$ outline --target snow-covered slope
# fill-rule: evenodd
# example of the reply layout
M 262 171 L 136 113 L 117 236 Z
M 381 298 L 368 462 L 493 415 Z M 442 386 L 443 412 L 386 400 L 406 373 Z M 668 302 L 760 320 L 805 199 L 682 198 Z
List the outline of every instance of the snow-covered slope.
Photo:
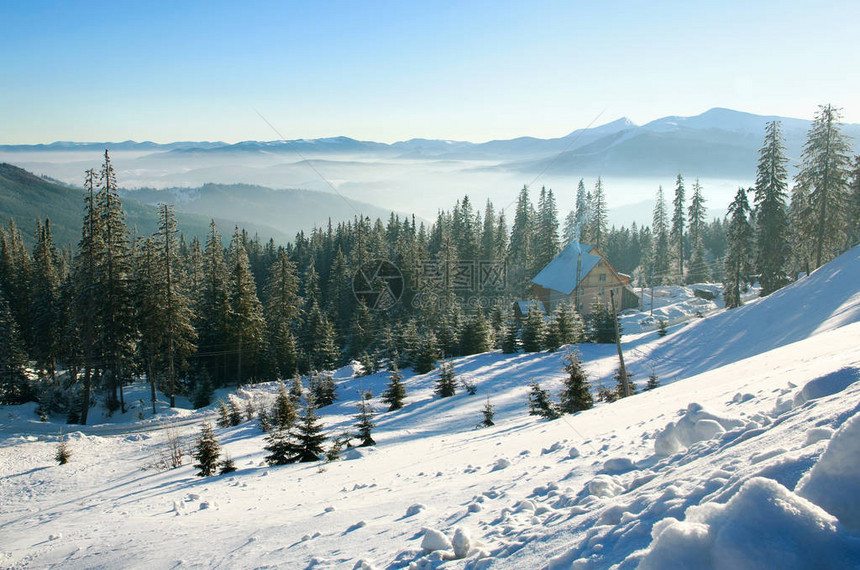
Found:
M 157 459 L 165 435 L 150 424 L 87 428 L 69 435 L 73 461 L 64 467 L 53 463 L 56 436 L 28 436 L 22 409 L 0 409 L 0 566 L 83 568 L 253 568 L 637 568 L 856 568 L 860 559 L 860 479 L 860 315 L 857 291 L 860 251 L 856 249 L 789 288 L 747 306 L 702 319 L 659 340 L 653 332 L 631 338 L 624 348 L 641 385 L 644 370 L 671 366 L 676 380 L 655 390 L 550 422 L 526 415 L 526 386 L 532 377 L 555 392 L 562 374 L 561 354 L 509 355 L 490 353 L 456 360 L 456 370 L 478 386 L 478 394 L 439 399 L 432 394 L 435 373 L 407 377 L 408 403 L 402 411 L 377 413 L 376 448 L 349 449 L 339 462 L 316 465 L 265 466 L 262 435 L 253 422 L 215 431 L 240 470 L 227 476 L 197 478 L 190 464 L 164 473 L 147 467 Z M 359 389 L 379 394 L 386 381 L 384 373 L 355 379 L 348 369 L 339 372 L 339 402 L 321 411 L 330 434 L 350 427 Z M 580 346 L 589 371 L 604 379 L 615 365 L 614 346 Z M 241 390 L 235 397 L 260 403 L 271 401 L 276 386 L 262 385 Z M 497 408 L 496 426 L 476 430 L 487 395 Z M 184 413 L 181 421 L 203 420 L 211 411 Z M 177 427 L 190 442 L 198 424 Z

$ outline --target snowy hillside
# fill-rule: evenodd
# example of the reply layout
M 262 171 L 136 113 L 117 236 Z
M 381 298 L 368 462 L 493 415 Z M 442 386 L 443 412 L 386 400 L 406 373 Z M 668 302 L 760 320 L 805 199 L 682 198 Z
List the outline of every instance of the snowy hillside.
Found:
M 665 386 L 551 422 L 526 414 L 527 383 L 533 378 L 556 394 L 562 377 L 561 353 L 505 355 L 497 352 L 456 359 L 455 371 L 477 385 L 477 394 L 441 399 L 432 394 L 437 373 L 406 375 L 407 405 L 388 413 L 378 399 L 388 379 L 384 373 L 356 379 L 349 368 L 337 372 L 339 402 L 320 410 L 329 435 L 351 428 L 359 391 L 373 390 L 376 415 L 375 447 L 348 449 L 338 462 L 270 467 L 264 463 L 263 436 L 254 421 L 215 431 L 223 447 L 237 461 L 235 474 L 198 478 L 189 461 L 177 470 L 159 471 L 150 467 L 159 457 L 165 437 L 161 419 L 94 426 L 69 434 L 72 462 L 60 467 L 53 459 L 60 424 L 37 422 L 31 407 L 0 408 L 0 566 L 16 568 L 258 568 L 662 568 L 860 568 L 860 248 L 855 248 L 806 278 L 766 298 L 675 327 L 662 339 L 654 331 L 628 335 L 624 353 L 640 388 L 653 369 Z M 614 345 L 581 345 L 579 349 L 593 380 L 609 383 L 617 362 Z M 190 444 L 203 420 L 215 418 L 213 409 L 173 412 L 174 426 Z M 258 384 L 233 395 L 242 401 L 271 402 L 277 387 Z M 476 430 L 487 395 L 496 407 L 495 426 Z

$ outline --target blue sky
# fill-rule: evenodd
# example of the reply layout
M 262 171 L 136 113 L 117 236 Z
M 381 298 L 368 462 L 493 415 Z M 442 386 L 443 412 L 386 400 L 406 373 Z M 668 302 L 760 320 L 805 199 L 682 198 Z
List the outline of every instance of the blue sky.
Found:
M 271 140 L 278 137 L 257 114 L 259 110 L 287 139 L 339 136 L 387 142 L 417 137 L 480 141 L 521 136 L 552 137 L 626 116 L 639 124 L 667 115 L 695 115 L 717 105 L 755 113 L 811 118 L 820 103 L 842 106 L 846 122 L 860 122 L 860 2 L 575 2 L 406 2 L 90 2 L 0 1 L 0 144 L 81 141 Z

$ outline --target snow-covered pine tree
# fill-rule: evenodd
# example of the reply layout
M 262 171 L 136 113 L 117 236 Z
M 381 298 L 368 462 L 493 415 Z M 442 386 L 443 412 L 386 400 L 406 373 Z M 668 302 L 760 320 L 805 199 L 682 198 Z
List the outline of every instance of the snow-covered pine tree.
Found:
M 294 404 L 298 404 L 304 392 L 304 387 L 301 379 L 299 376 L 295 376 L 292 381 L 291 387 L 289 393 L 290 398 Z
M 358 432 L 356 438 L 360 440 L 359 447 L 373 446 L 376 443 L 372 437 L 371 433 L 375 425 L 373 421 L 374 411 L 369 400 L 368 394 L 361 394 L 360 402 L 357 405 L 358 409 L 358 413 L 355 417 L 356 421 L 355 426 Z
M 569 303 L 561 302 L 556 308 L 553 314 L 552 320 L 549 324 L 545 343 L 548 348 L 553 351 L 564 345 L 583 342 L 585 335 L 585 326 L 581 316 Z
M 382 393 L 381 398 L 382 402 L 389 405 L 389 411 L 393 411 L 401 408 L 406 395 L 406 388 L 402 381 L 402 375 L 396 365 L 392 365 L 389 375 L 389 381 L 386 390 Z
M 602 180 L 599 176 L 590 199 L 589 210 L 590 216 L 587 222 L 587 233 L 590 244 L 600 249 L 605 246 L 608 233 L 608 210 Z
M 200 435 L 197 440 L 193 456 L 197 463 L 193 464 L 198 471 L 197 475 L 203 477 L 214 475 L 218 466 L 218 459 L 220 455 L 220 446 L 214 433 L 212 425 L 207 422 L 202 426 Z
M 761 289 L 760 296 L 766 296 L 786 285 L 789 281 L 787 270 L 790 254 L 787 200 L 787 174 L 784 141 L 779 120 L 766 123 L 765 136 L 757 168 L 754 202 L 755 220 L 755 242 L 756 248 L 755 267 L 760 276 Z
M 753 231 L 750 222 L 750 210 L 747 198 L 746 191 L 740 187 L 728 210 L 729 223 L 728 232 L 728 248 L 724 263 L 725 270 L 724 297 L 726 308 L 734 308 L 741 305 L 741 291 L 746 285 L 751 268 L 751 259 L 753 239 Z
M 659 319 L 657 325 L 657 331 L 659 336 L 662 337 L 666 336 L 667 332 L 667 322 L 663 319 Z
M 444 360 L 439 367 L 439 377 L 436 382 L 435 392 L 440 398 L 455 396 L 457 382 L 456 375 L 453 364 L 450 360 Z
M 230 411 L 226 404 L 223 400 L 219 400 L 219 414 L 217 422 L 218 426 L 223 428 L 230 427 L 231 423 L 230 416 Z
M 593 408 L 593 399 L 590 389 L 588 377 L 578 353 L 568 350 L 564 357 L 564 369 L 568 376 L 563 383 L 563 388 L 560 394 L 559 412 L 571 414 L 588 409 Z

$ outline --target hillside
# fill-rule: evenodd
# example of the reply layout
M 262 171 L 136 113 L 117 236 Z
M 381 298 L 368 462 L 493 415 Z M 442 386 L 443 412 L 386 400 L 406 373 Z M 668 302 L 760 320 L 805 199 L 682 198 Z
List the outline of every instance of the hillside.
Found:
M 432 394 L 436 372 L 418 376 L 407 373 L 407 406 L 390 413 L 375 398 L 377 447 L 349 449 L 337 463 L 268 467 L 264 462 L 263 437 L 254 421 L 215 431 L 240 470 L 227 476 L 196 478 L 191 464 L 163 473 L 150 468 L 163 449 L 163 426 L 168 418 L 190 444 L 200 422 L 213 416 L 214 410 L 174 410 L 150 419 L 146 410 L 144 385 L 136 386 L 142 403 L 124 417 L 69 433 L 73 462 L 60 467 L 51 460 L 58 424 L 37 422 L 30 406 L 0 409 L 0 525 L 2 565 L 13 567 L 133 567 L 464 568 L 856 568 L 860 559 L 860 448 L 860 304 L 855 277 L 860 269 L 860 247 L 783 291 L 740 309 L 715 314 L 657 341 L 653 332 L 633 337 L 624 345 L 640 384 L 657 355 L 677 363 L 676 380 L 657 389 L 552 422 L 526 415 L 527 382 L 533 378 L 555 391 L 561 376 L 561 354 L 477 355 L 455 360 L 456 370 L 478 386 L 478 394 L 441 399 Z M 379 394 L 386 381 L 384 373 L 358 378 L 350 367 L 337 371 L 339 402 L 320 411 L 329 434 L 350 428 L 359 389 Z M 612 346 L 580 345 L 589 372 L 604 379 L 616 360 Z M 220 395 L 259 405 L 271 402 L 276 386 L 263 384 Z M 495 427 L 475 429 L 487 396 L 496 408 Z M 708 342 L 717 355 L 706 364 L 697 364 Z
M 230 186 L 209 184 L 199 188 L 121 191 L 128 228 L 136 228 L 138 235 L 149 235 L 157 230 L 157 203 L 162 202 L 175 204 L 179 228 L 188 236 L 205 237 L 208 232 L 210 219 L 214 219 L 224 233 L 229 233 L 236 224 L 252 234 L 258 234 L 265 241 L 272 237 L 277 243 L 285 243 L 293 239 L 298 231 L 324 226 L 330 218 L 335 222 L 350 219 L 360 211 L 366 215 L 386 219 L 390 211 L 359 203 L 349 203 L 330 193 L 293 190 L 277 191 L 257 186 L 237 185 Z M 47 180 L 12 164 L 0 163 L 0 218 L 5 222 L 13 217 L 28 243 L 32 243 L 36 219 L 50 218 L 55 242 L 59 245 L 76 244 L 80 237 L 80 226 L 83 214 L 83 189 Z

